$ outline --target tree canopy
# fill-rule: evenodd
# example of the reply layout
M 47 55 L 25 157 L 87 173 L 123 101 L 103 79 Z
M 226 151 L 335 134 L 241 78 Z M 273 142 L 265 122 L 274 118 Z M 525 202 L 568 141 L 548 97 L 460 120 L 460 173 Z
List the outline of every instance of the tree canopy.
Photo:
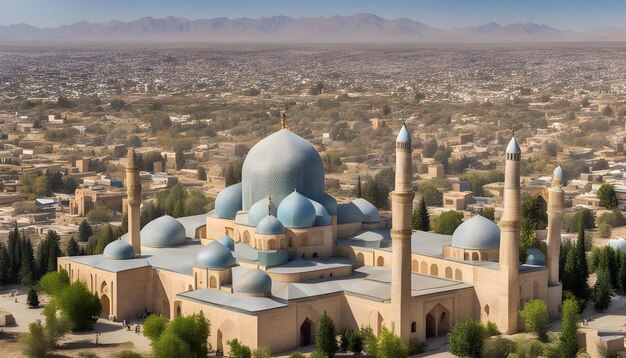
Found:
M 463 214 L 452 210 L 443 213 L 436 217 L 434 221 L 433 231 L 436 233 L 449 235 L 453 234 L 455 229 L 462 223 Z

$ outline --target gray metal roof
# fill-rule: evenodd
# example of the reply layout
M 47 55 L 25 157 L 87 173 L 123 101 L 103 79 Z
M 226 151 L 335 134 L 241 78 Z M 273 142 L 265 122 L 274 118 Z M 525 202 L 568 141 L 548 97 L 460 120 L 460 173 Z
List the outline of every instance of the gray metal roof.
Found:
M 201 227 L 206 225 L 206 220 L 207 214 L 201 214 L 197 215 L 177 218 L 177 220 L 185 227 L 186 237 L 192 238 L 196 238 L 196 233 L 197 229 Z
M 202 290 L 189 291 L 177 294 L 177 296 L 212 305 L 219 306 L 233 310 L 254 313 L 277 308 L 286 307 L 287 304 L 271 297 L 262 297 L 242 296 L 212 289 L 200 289 Z

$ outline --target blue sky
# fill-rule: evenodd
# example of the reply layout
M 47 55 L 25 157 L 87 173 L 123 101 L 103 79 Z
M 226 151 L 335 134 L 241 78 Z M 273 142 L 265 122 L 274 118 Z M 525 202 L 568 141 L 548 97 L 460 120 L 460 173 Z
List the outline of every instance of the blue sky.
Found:
M 318 16 L 349 15 L 361 12 L 373 13 L 386 18 L 407 17 L 437 27 L 480 25 L 493 21 L 503 24 L 518 22 L 531 22 L 547 24 L 556 28 L 579 30 L 588 28 L 613 26 L 626 27 L 626 0 L 431 0 L 312 0 L 306 1 L 298 0 L 142 0 L 0 0 L 0 25 L 27 23 L 37 26 L 56 26 L 81 21 L 101 22 L 113 19 L 127 21 L 145 16 L 162 17 L 170 15 L 193 19 L 219 17 L 255 17 L 279 15 L 298 16 Z

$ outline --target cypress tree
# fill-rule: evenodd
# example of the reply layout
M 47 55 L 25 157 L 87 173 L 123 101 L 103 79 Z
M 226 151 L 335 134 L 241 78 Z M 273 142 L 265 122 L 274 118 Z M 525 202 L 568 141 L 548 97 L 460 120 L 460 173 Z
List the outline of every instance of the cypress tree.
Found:
M 318 323 L 318 328 L 316 334 L 316 351 L 323 353 L 326 357 L 333 357 L 336 352 L 337 352 L 338 348 L 336 336 L 335 327 L 333 320 L 327 315 L 325 310 Z
M 19 274 L 19 281 L 22 285 L 27 286 L 32 285 L 35 281 L 36 264 L 35 262 L 32 244 L 29 239 L 24 238 L 21 240 L 22 254 L 21 266 Z
M 572 292 L 580 299 L 586 301 L 589 299 L 589 290 L 588 279 L 589 275 L 587 259 L 585 249 L 585 229 L 583 225 L 580 225 L 579 228 L 577 240 L 575 247 L 576 256 L 575 263 L 576 267 L 575 271 L 576 283 L 576 290 Z
M 599 311 L 603 311 L 607 309 L 610 303 L 610 301 L 613 295 L 613 289 L 611 285 L 609 272 L 608 265 L 604 259 L 602 261 L 596 272 L 597 279 L 595 284 L 593 288 L 593 292 L 594 308 Z
M 563 287 L 563 291 L 568 291 L 576 296 L 576 282 L 577 278 L 576 265 L 576 251 L 575 246 L 570 246 L 566 253 L 566 258 L 563 273 L 561 280 Z
M 68 256 L 79 256 L 80 254 L 80 248 L 78 243 L 72 236 L 68 241 L 66 245 L 65 255 Z
M 79 241 L 82 242 L 87 242 L 89 238 L 93 235 L 93 230 L 87 220 L 84 220 L 80 223 L 79 228 Z
M 417 208 L 413 210 L 412 221 L 412 225 L 414 230 L 429 231 L 430 227 L 430 219 L 427 207 L 424 198 L 422 197 Z
M 27 304 L 29 308 L 38 308 L 40 303 L 38 299 L 38 295 L 36 290 L 32 287 L 31 286 L 28 290 L 27 299 Z
M 623 291 L 621 292 L 626 292 L 626 252 L 616 251 L 616 255 L 617 253 L 619 257 L 619 263 L 618 280 L 619 288 Z
M 10 267 L 9 256 L 7 248 L 4 242 L 0 242 L 0 286 L 6 285 L 10 283 L 9 280 L 9 273 Z
M 97 242 L 94 253 L 97 254 L 102 254 L 104 250 L 107 245 L 116 239 L 110 224 L 106 224 L 108 225 L 102 227 L 99 232 Z
M 38 272 L 37 279 L 45 274 L 45 273 L 57 270 L 57 258 L 63 254 L 60 245 L 60 238 L 55 230 L 49 230 L 45 238 L 39 245 L 37 258 Z
M 358 198 L 362 198 L 362 186 L 360 174 L 357 179 L 356 192 L 356 197 Z
M 562 242 L 560 246 L 559 259 L 559 280 L 562 281 L 564 276 L 564 270 L 567 259 L 568 254 L 570 250 L 572 247 L 572 243 L 570 240 L 566 240 L 563 244 Z
M 571 299 L 563 301 L 562 310 L 561 333 L 559 339 L 559 350 L 562 357 L 576 357 L 578 349 L 577 337 L 578 325 L 578 307 L 576 301 Z

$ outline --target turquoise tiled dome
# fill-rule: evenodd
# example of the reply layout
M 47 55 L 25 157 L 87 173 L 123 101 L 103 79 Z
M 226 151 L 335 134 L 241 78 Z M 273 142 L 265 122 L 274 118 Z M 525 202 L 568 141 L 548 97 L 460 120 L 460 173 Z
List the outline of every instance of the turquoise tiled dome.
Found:
M 236 213 L 242 209 L 242 189 L 241 182 L 230 186 L 221 191 L 217 196 L 215 202 L 215 211 L 218 217 L 222 218 L 231 219 L 235 219 Z
M 466 249 L 492 249 L 499 248 L 500 240 L 500 228 L 492 221 L 479 215 L 477 215 L 467 220 L 457 227 L 452 236 L 452 246 L 454 247 Z
M 135 257 L 135 252 L 131 244 L 124 240 L 116 240 L 106 245 L 103 252 L 103 256 L 108 259 L 119 260 L 130 259 Z
M 260 221 L 268 215 L 268 205 L 270 204 L 270 200 L 267 196 L 253 204 L 248 213 L 248 223 L 253 226 L 257 226 Z M 271 209 L 269 210 L 272 215 L 276 215 L 276 209 L 274 205 L 273 198 L 271 201 Z
M 512 137 L 506 149 L 506 153 L 521 153 L 521 150 L 515 138 L 516 137 Z
M 309 199 L 310 201 L 313 205 L 316 213 L 315 226 L 325 226 L 330 225 L 332 224 L 330 216 L 327 211 L 325 207 L 321 204 L 312 200 Z
M 274 202 L 279 205 L 283 199 L 296 190 L 303 195 L 315 201 L 321 202 L 324 194 L 324 167 L 320 155 L 312 145 L 306 140 L 286 129 L 283 129 L 265 138 L 252 147 L 245 159 L 242 170 L 242 186 L 243 210 L 249 210 L 252 205 L 270 194 Z
M 526 263 L 532 265 L 545 266 L 545 255 L 539 250 L 536 248 L 532 247 L 527 250 L 527 258 Z
M 623 238 L 616 238 L 618 239 L 613 239 L 609 240 L 608 245 L 612 247 L 613 249 L 617 250 L 621 250 L 621 251 L 626 253 L 626 240 Z
M 184 226 L 179 221 L 168 215 L 165 215 L 151 221 L 145 225 L 140 234 L 141 240 L 141 245 L 149 247 L 166 247 L 180 245 L 186 243 L 186 232 Z
M 411 143 L 411 137 L 409 132 L 405 124 L 404 123 L 398 134 L 396 140 L 396 142 L 400 142 Z
M 280 204 L 277 211 L 278 220 L 286 227 L 291 228 L 306 228 L 314 226 L 316 219 L 316 211 L 314 206 L 308 198 L 294 190 L 291 194 L 284 198 L 284 199 Z
M 212 269 L 223 269 L 235 265 L 236 261 L 231 251 L 224 245 L 217 241 L 213 241 L 200 249 L 195 258 L 194 266 Z
M 234 251 L 235 249 L 235 244 L 234 240 L 227 235 L 225 235 L 220 238 L 217 241 L 229 249 L 229 250 Z
M 267 296 L 271 295 L 272 280 L 269 275 L 265 272 L 257 269 L 253 269 L 243 273 L 233 279 L 233 290 L 235 293 L 256 295 L 261 294 Z
M 379 213 L 375 206 L 370 203 L 366 200 L 361 198 L 358 198 L 349 203 L 338 206 L 338 212 L 337 214 L 338 224 L 352 223 L 356 222 L 373 223 L 380 222 L 380 218 Z
M 259 223 L 256 228 L 255 233 L 263 235 L 277 235 L 282 234 L 285 232 L 283 224 L 275 217 L 272 215 L 266 215 Z
M 332 216 L 336 216 L 337 214 L 337 200 L 332 196 L 326 193 L 324 193 L 323 201 L 321 203 L 326 209 L 329 215 Z

